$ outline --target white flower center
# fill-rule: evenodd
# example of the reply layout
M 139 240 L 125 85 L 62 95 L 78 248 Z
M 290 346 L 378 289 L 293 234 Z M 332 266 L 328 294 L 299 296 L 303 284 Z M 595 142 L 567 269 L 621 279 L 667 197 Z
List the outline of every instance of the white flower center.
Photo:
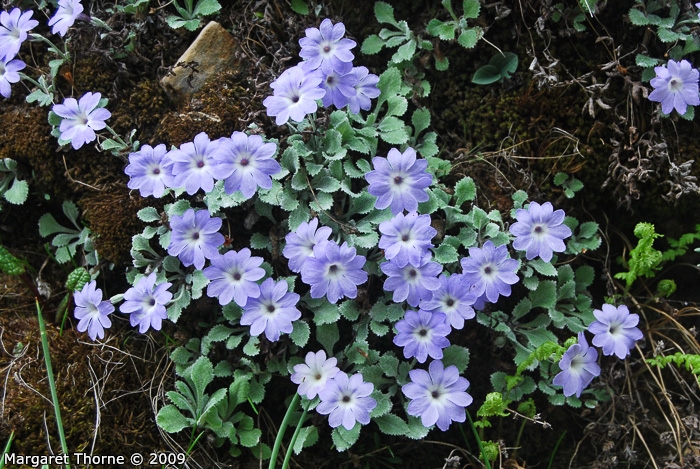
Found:
M 679 78 L 678 77 L 674 77 L 669 80 L 668 85 L 668 90 L 672 92 L 679 92 L 683 90 L 684 89 L 684 85 L 683 81 Z

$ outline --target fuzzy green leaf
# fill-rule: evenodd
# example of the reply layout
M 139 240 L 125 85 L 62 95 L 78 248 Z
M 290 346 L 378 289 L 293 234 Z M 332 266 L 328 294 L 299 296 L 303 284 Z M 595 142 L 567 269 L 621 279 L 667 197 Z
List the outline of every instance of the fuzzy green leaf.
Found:
M 361 47 L 361 51 L 363 54 L 372 55 L 378 53 L 385 45 L 386 41 L 374 33 L 366 38 L 363 42 Z
M 464 202 L 469 201 L 473 201 L 476 196 L 476 186 L 472 178 L 467 176 L 456 183 L 455 187 L 455 193 L 456 205 L 457 207 L 461 206 Z
M 338 327 L 337 322 L 332 323 L 320 325 L 316 327 L 316 340 L 322 345 L 329 355 L 329 356 L 333 356 L 333 349 L 335 345 L 339 339 L 339 331 Z
M 193 426 L 195 420 L 185 417 L 173 404 L 169 404 L 160 409 L 156 417 L 156 422 L 160 428 L 169 433 L 177 433 L 185 428 Z
M 383 433 L 390 435 L 406 435 L 409 430 L 408 424 L 399 417 L 393 414 L 386 414 L 380 417 L 373 418 L 373 421 L 378 425 L 380 430 Z
M 137 215 L 140 220 L 147 223 L 151 222 L 160 221 L 160 216 L 157 210 L 153 207 L 145 207 L 137 212 Z
M 394 16 L 394 8 L 390 5 L 382 1 L 377 1 L 374 6 L 375 17 L 379 23 L 386 23 L 394 25 L 398 27 L 397 23 Z
M 16 205 L 21 205 L 27 200 L 29 189 L 28 182 L 14 178 L 12 184 L 10 188 L 4 192 L 3 196 L 7 202 Z
M 297 320 L 293 322 L 293 330 L 290 336 L 293 343 L 299 347 L 304 347 L 308 341 L 310 336 L 310 328 L 308 324 L 304 321 Z
M 350 430 L 346 430 L 342 425 L 332 430 L 332 440 L 335 445 L 337 451 L 342 452 L 347 450 L 354 445 L 359 438 L 359 436 L 362 425 L 358 423 Z

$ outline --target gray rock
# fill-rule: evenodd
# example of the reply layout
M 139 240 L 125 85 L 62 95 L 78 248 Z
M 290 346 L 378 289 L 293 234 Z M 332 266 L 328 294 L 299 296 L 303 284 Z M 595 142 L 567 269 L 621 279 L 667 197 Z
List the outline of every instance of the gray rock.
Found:
M 241 64 L 236 55 L 238 44 L 235 38 L 218 23 L 211 20 L 204 28 L 192 44 L 180 58 L 175 66 L 160 82 L 171 100 L 180 103 L 188 101 L 205 83 L 210 77 L 227 70 L 240 70 Z

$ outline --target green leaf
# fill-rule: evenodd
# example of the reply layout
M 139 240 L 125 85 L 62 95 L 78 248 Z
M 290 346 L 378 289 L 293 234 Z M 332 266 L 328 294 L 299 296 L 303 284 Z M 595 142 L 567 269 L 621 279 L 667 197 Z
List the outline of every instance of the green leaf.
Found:
M 556 285 L 554 281 L 540 281 L 536 290 L 531 292 L 529 296 L 532 302 L 532 308 L 541 307 L 548 309 L 553 308 L 556 304 Z
M 309 9 L 305 1 L 303 0 L 291 0 L 291 6 L 292 10 L 299 14 L 304 15 L 308 15 L 309 13 Z
M 444 57 L 435 57 L 435 64 L 436 70 L 441 71 L 446 71 L 449 67 L 449 60 L 447 57 L 443 56 Z
M 316 178 L 312 181 L 312 187 L 316 190 L 328 193 L 333 193 L 340 189 L 341 185 L 340 181 L 330 176 L 326 175 L 321 176 Z
M 471 28 L 463 31 L 458 37 L 458 43 L 466 49 L 470 49 L 474 48 L 480 36 L 481 30 L 480 28 Z
M 147 223 L 151 222 L 160 221 L 160 216 L 157 210 L 153 207 L 145 207 L 137 212 L 137 215 L 140 220 Z
M 390 96 L 400 93 L 401 89 L 401 72 L 395 67 L 390 67 L 381 74 L 377 86 L 381 93 L 381 97 L 385 100 Z
M 371 419 L 379 426 L 380 431 L 389 435 L 406 435 L 409 430 L 408 424 L 399 417 L 393 414 L 385 414 L 383 416 Z
M 12 185 L 2 196 L 10 203 L 16 205 L 21 205 L 27 200 L 29 189 L 28 182 L 14 178 Z
M 156 417 L 156 422 L 160 428 L 169 433 L 177 433 L 185 428 L 193 426 L 194 420 L 186 417 L 173 405 L 169 404 L 160 409 Z
M 364 40 L 361 47 L 361 51 L 363 54 L 372 55 L 377 53 L 383 48 L 386 43 L 386 41 L 375 34 L 372 34 Z
M 483 85 L 491 84 L 496 82 L 501 79 L 500 70 L 491 64 L 487 64 L 477 69 L 472 78 L 472 83 Z
M 428 128 L 431 122 L 431 117 L 430 110 L 426 108 L 416 109 L 412 115 L 411 121 L 414 128 L 414 137 L 416 137 L 424 130 Z
M 323 301 L 318 305 L 314 305 L 316 306 L 309 305 L 310 309 L 314 310 L 314 324 L 319 325 L 328 324 L 337 322 L 340 318 L 339 306 L 330 303 L 327 301 Z
M 451 245 L 443 243 L 439 246 L 433 250 L 434 254 L 434 258 L 433 260 L 443 265 L 453 263 L 459 261 L 459 255 L 456 248 Z
M 662 42 L 667 43 L 671 43 L 677 41 L 682 37 L 677 33 L 669 29 L 665 28 L 659 27 L 657 31 L 657 36 Z
M 456 183 L 455 187 L 455 193 L 456 205 L 457 207 L 461 206 L 464 202 L 469 201 L 473 201 L 476 196 L 476 186 L 472 178 L 467 176 Z
M 469 19 L 478 17 L 480 10 L 480 5 L 479 0 L 463 0 L 464 17 Z
M 417 45 L 415 40 L 411 39 L 400 47 L 392 57 L 391 61 L 397 64 L 406 61 L 411 61 L 413 58 L 416 51 Z
M 638 26 L 645 26 L 650 24 L 650 23 L 645 14 L 639 10 L 635 8 L 631 8 L 628 14 L 630 20 L 633 25 Z
M 533 259 L 535 260 L 528 261 L 528 265 L 532 266 L 536 271 L 545 276 L 553 277 L 557 276 L 557 270 L 550 262 L 546 262 L 541 259 Z
M 338 327 L 337 322 L 332 323 L 320 325 L 316 327 L 316 339 L 324 348 L 327 352 L 329 356 L 333 356 L 333 349 L 335 345 L 339 339 L 339 331 Z
M 636 65 L 643 67 L 653 67 L 659 64 L 661 61 L 658 59 L 643 55 L 644 54 L 637 54 L 635 58 Z
M 304 427 L 300 430 L 294 445 L 293 448 L 295 454 L 299 455 L 303 448 L 313 446 L 317 442 L 319 437 L 317 428 L 314 426 L 307 426 L 309 427 Z
M 213 366 L 210 360 L 206 357 L 199 357 L 189 369 L 190 378 L 194 384 L 197 397 L 197 403 L 202 402 L 202 398 L 205 394 L 205 389 L 213 380 Z
M 307 322 L 299 320 L 293 322 L 293 330 L 290 336 L 293 343 L 299 347 L 304 347 L 308 341 L 310 336 L 310 328 Z
M 83 267 L 80 267 L 73 270 L 68 276 L 65 285 L 67 290 L 74 291 L 81 291 L 85 285 L 89 282 L 91 277 L 89 272 Z
M 197 0 L 195 8 L 193 14 L 196 16 L 206 16 L 211 15 L 217 12 L 221 9 L 221 6 L 217 0 Z
M 387 99 L 387 103 L 388 107 L 384 119 L 378 128 L 381 130 L 388 130 L 381 127 L 386 119 L 390 116 L 403 116 L 408 108 L 408 103 L 405 97 L 397 95 L 395 96 L 391 96 Z M 402 125 L 398 127 L 403 127 L 403 121 L 400 121 Z
M 375 17 L 379 23 L 386 23 L 394 25 L 398 27 L 397 23 L 394 16 L 394 8 L 390 5 L 382 1 L 377 1 L 374 6 Z
M 336 447 L 337 451 L 341 452 L 345 451 L 354 445 L 354 444 L 359 438 L 361 428 L 361 424 L 356 423 L 351 430 L 346 430 L 342 425 L 332 430 L 332 440 Z M 380 4 L 384 2 L 376 2 Z
M 451 21 L 447 22 L 443 22 L 433 17 L 429 22 L 427 26 L 428 33 L 434 36 L 438 36 L 442 40 L 447 40 L 445 41 L 453 40 L 455 36 L 456 27 L 457 27 L 455 23 Z
M 443 350 L 443 363 L 445 367 L 452 365 L 456 366 L 459 372 L 460 373 L 464 372 L 468 366 L 470 355 L 469 349 L 456 345 L 451 345 Z

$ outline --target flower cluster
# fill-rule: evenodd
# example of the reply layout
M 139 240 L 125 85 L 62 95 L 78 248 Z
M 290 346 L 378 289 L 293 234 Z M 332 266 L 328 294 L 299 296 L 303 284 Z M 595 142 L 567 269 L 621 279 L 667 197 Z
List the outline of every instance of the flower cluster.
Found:
M 16 83 L 20 80 L 19 71 L 23 70 L 26 66 L 25 62 L 16 58 L 21 48 L 22 43 L 27 40 L 29 31 L 38 26 L 39 22 L 33 18 L 33 10 L 22 11 L 18 8 L 14 8 L 9 12 L 4 11 L 0 12 L 0 95 L 8 99 L 11 95 L 11 84 Z M 83 13 L 83 7 L 80 0 L 59 0 L 57 9 L 54 15 L 47 24 L 52 27 L 52 33 L 64 36 L 78 17 L 86 17 Z
M 637 326 L 640 316 L 630 313 L 628 307 L 623 305 L 616 307 L 610 304 L 604 304 L 601 310 L 594 310 L 594 314 L 597 320 L 591 323 L 588 329 L 594 336 L 593 345 L 601 347 L 604 355 L 615 355 L 621 359 L 625 359 L 636 342 L 644 336 Z M 583 332 L 578 334 L 578 342 L 570 347 L 563 356 L 559 364 L 561 370 L 553 380 L 553 384 L 562 386 L 564 395 L 580 397 L 581 393 L 600 372 L 600 367 L 597 363 L 598 353 L 596 349 L 588 344 Z
M 11 84 L 16 83 L 20 80 L 20 76 L 18 72 L 24 69 L 27 65 L 22 60 L 14 58 L 19 52 L 21 45 L 28 37 L 28 32 L 39 24 L 37 20 L 32 19 L 33 11 L 30 10 L 23 12 L 18 8 L 14 8 L 9 13 L 5 11 L 0 12 L 0 94 L 7 99 L 11 96 Z
M 326 352 L 322 350 L 316 353 L 310 351 L 306 356 L 305 363 L 294 366 L 294 372 L 291 376 L 292 382 L 299 384 L 298 393 L 310 399 L 314 398 L 318 395 L 321 401 L 316 409 L 318 413 L 329 416 L 329 425 L 334 428 L 341 425 L 347 430 L 351 430 L 358 422 L 364 425 L 370 422 L 370 413 L 377 405 L 376 400 L 370 396 L 374 390 L 374 385 L 363 380 L 362 374 L 358 373 L 350 376 L 336 368 L 337 359 L 333 357 L 326 359 Z
M 321 99 L 324 107 L 334 106 L 339 109 L 347 106 L 351 112 L 356 114 L 371 107 L 371 99 L 379 96 L 380 92 L 377 86 L 379 79 L 376 75 L 370 73 L 366 67 L 353 67 L 354 55 L 350 50 L 356 46 L 355 40 L 344 38 L 345 28 L 343 23 L 333 24 L 330 19 L 324 19 L 319 28 L 307 28 L 305 37 L 299 40 L 301 47 L 300 55 L 305 61 L 286 70 L 270 85 L 274 91 L 273 95 L 266 98 L 263 102 L 270 117 L 275 117 L 276 125 L 284 125 L 290 118 L 299 123 L 307 115 L 318 110 L 316 100 Z
M 281 167 L 274 157 L 277 150 L 276 144 L 264 142 L 260 135 L 250 135 L 236 131 L 229 137 L 225 137 L 212 141 L 206 133 L 202 132 L 195 136 L 194 141 L 184 143 L 178 148 L 166 152 L 165 145 L 159 145 L 154 149 L 147 145 L 129 155 L 129 164 L 124 171 L 131 177 L 127 187 L 139 190 L 143 197 L 151 195 L 161 198 L 166 188 L 184 188 L 188 194 L 192 195 L 201 190 L 208 192 L 212 190 L 216 180 L 223 180 L 226 193 L 231 194 L 239 190 L 247 198 L 253 197 L 258 187 L 269 190 L 272 186 L 271 176 L 281 171 Z

